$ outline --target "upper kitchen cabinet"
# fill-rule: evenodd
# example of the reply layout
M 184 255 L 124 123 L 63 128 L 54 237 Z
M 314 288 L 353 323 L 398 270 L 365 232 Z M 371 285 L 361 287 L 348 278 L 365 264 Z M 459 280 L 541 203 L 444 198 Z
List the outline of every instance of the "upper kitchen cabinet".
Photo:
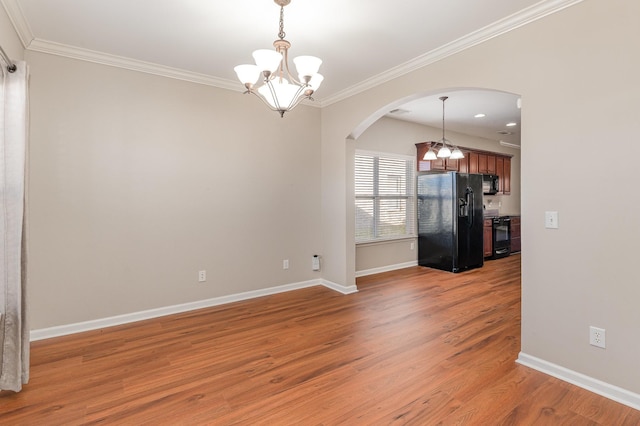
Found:
M 478 160 L 479 154 L 475 152 L 469 152 L 465 154 L 468 162 L 468 173 L 479 173 L 478 170 Z
M 489 174 L 496 174 L 496 159 L 498 154 L 495 154 L 482 151 L 475 151 L 471 150 L 473 151 L 468 152 L 468 162 L 469 164 L 468 169 L 468 173 Z
M 435 160 L 424 160 L 423 158 L 432 142 L 422 142 L 416 144 L 417 152 L 417 167 L 418 171 L 457 171 L 461 173 L 486 174 L 491 174 L 499 176 L 499 193 L 509 195 L 511 191 L 510 183 L 511 171 L 511 156 L 506 154 L 483 151 L 460 147 L 465 156 L 463 159 L 447 159 L 439 158 Z
M 487 161 L 486 174 L 496 174 L 496 160 L 497 156 L 495 155 L 487 154 Z M 484 173 L 481 168 L 481 173 Z
M 496 156 L 496 174 L 499 178 L 499 192 L 505 194 L 510 194 L 510 180 L 511 158 L 507 157 L 500 156 Z
M 457 161 L 458 163 L 458 172 L 463 173 L 470 173 L 469 168 L 469 153 L 464 153 L 465 157 L 461 159 L 455 160 L 451 160 L 453 161 Z

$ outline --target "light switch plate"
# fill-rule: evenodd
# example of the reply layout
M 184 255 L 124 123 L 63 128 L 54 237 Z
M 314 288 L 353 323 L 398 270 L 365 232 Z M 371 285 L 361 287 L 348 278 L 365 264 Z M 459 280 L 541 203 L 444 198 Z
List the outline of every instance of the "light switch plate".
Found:
M 545 228 L 552 229 L 557 229 L 558 227 L 558 212 L 556 211 L 546 211 L 545 214 Z

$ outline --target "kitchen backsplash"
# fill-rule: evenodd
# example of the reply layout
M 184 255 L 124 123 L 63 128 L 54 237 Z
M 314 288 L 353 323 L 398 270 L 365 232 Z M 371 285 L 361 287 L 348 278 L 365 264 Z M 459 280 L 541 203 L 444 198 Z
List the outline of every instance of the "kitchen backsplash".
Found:
M 484 211 L 486 216 L 507 215 L 520 215 L 520 204 L 514 199 L 516 198 L 509 195 L 503 195 L 489 196 L 485 195 L 483 198 Z M 497 214 L 493 214 L 495 210 L 497 210 Z

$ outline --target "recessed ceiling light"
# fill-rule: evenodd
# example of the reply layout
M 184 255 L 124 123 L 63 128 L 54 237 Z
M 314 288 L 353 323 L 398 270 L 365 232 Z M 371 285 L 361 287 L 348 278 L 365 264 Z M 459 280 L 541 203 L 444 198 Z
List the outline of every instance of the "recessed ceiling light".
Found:
M 512 127 L 517 125 L 517 123 L 515 122 L 509 122 L 511 123 L 507 123 L 506 126 L 508 127 Z
M 486 115 L 482 113 L 479 113 L 474 116 L 476 118 L 482 118 L 486 116 Z

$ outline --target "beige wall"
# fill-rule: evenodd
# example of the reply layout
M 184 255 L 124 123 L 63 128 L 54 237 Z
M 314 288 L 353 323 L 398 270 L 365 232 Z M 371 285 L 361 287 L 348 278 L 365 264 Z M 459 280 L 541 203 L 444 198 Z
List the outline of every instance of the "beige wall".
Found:
M 282 119 L 257 99 L 234 92 L 45 54 L 26 52 L 31 71 L 30 265 L 29 297 L 32 329 L 37 329 L 97 319 L 319 278 L 321 273 L 311 271 L 311 255 L 322 254 L 320 203 L 320 109 L 302 106 Z M 198 270 L 207 270 L 207 283 L 197 283 Z M 290 260 L 290 270 L 282 270 L 282 259 Z
M 386 117 L 382 117 L 365 130 L 355 142 L 355 148 L 359 149 L 399 154 L 415 157 L 416 153 L 415 143 L 441 139 L 441 129 L 403 121 Z M 417 244 L 410 244 L 417 239 L 398 240 L 356 245 L 356 272 L 365 271 L 376 271 L 397 265 L 402 265 L 412 262 L 417 262 Z M 455 132 L 448 131 L 447 135 L 456 145 L 512 155 L 511 167 L 512 183 L 512 191 L 510 195 L 485 196 L 486 202 L 490 200 L 494 208 L 499 208 L 503 214 L 520 214 L 520 150 L 502 146 L 496 141 L 471 136 Z
M 635 259 L 640 232 L 634 215 L 639 203 L 629 194 L 636 176 L 636 160 L 640 154 L 639 136 L 640 87 L 637 77 L 640 73 L 640 28 L 636 21 L 640 13 L 640 2 L 624 0 L 599 1 L 586 0 L 578 4 L 426 67 L 324 108 L 322 126 L 324 231 L 333 234 L 325 243 L 326 263 L 333 266 L 324 273 L 337 282 L 353 283 L 355 258 L 353 221 L 346 221 L 344 227 L 325 225 L 334 221 L 341 225 L 345 218 L 353 218 L 353 206 L 348 194 L 353 194 L 351 162 L 354 142 L 349 135 L 358 133 L 385 112 L 418 94 L 441 93 L 443 89 L 473 87 L 501 90 L 522 95 L 522 262 L 522 351 L 527 354 L 634 392 L 640 392 L 640 339 L 635 338 L 640 322 L 640 290 Z M 607 350 L 589 346 L 588 330 L 590 324 L 607 329 Z M 559 210 L 559 230 L 544 229 L 544 211 Z M 618 154 L 604 155 L 601 148 L 614 142 Z

